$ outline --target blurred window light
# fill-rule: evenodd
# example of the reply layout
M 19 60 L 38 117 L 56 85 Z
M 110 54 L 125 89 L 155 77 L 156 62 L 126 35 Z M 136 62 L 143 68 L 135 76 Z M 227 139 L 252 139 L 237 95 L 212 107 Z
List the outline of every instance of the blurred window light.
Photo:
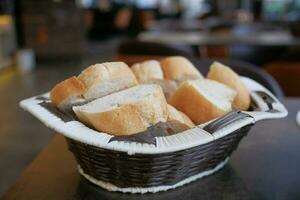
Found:
M 267 13 L 282 13 L 284 12 L 287 5 L 287 4 L 291 2 L 290 0 L 265 0 L 263 4 L 264 10 Z
M 269 20 L 288 20 L 288 18 L 295 15 L 295 13 L 298 17 L 300 14 L 300 0 L 264 0 L 263 3 L 263 13 L 265 18 Z
M 136 6 L 137 7 L 143 9 L 152 9 L 156 8 L 159 0 L 136 0 L 133 2 Z
M 76 0 L 76 2 L 78 6 L 79 7 L 86 8 L 90 8 L 94 6 L 95 2 L 94 0 Z
M 206 4 L 205 0 L 181 0 L 181 4 L 183 7 L 185 12 L 184 13 L 184 17 L 187 18 L 194 18 L 201 15 L 202 14 L 208 11 L 208 6 Z

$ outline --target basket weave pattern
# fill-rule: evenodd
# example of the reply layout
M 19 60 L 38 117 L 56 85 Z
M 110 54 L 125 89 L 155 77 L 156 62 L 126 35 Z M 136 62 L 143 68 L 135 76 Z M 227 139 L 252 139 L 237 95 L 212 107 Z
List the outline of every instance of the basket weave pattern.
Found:
M 164 185 L 173 185 L 180 181 L 204 171 L 212 169 L 227 158 L 237 147 L 240 141 L 248 132 L 252 125 L 248 125 L 225 136 L 211 142 L 184 150 L 174 152 L 159 154 L 139 154 L 129 155 L 124 152 L 109 150 L 86 144 L 80 142 L 69 138 L 66 138 L 70 151 L 72 151 L 78 163 L 85 173 L 98 180 L 110 183 L 122 188 L 125 187 L 150 187 Z

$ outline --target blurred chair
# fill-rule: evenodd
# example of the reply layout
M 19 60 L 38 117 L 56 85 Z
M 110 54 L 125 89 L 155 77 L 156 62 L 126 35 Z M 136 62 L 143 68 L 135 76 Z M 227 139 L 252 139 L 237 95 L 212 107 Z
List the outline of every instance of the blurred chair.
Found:
M 264 66 L 266 70 L 267 71 L 277 80 L 283 89 L 285 95 L 290 96 L 300 96 L 300 89 L 299 91 L 300 83 L 300 62 L 294 62 L 283 61 L 279 62 L 274 62 L 267 64 Z
M 270 47 L 268 46 L 245 45 L 242 45 L 236 44 L 238 45 L 233 45 L 231 48 L 231 56 L 232 58 L 242 60 L 261 66 L 271 61 L 276 60 L 276 58 L 280 57 L 285 50 L 285 47 L 275 46 Z
M 136 40 L 127 40 L 121 42 L 117 50 L 117 55 L 115 56 L 115 60 L 121 60 L 125 62 L 130 65 L 136 62 L 140 62 L 149 59 L 159 59 L 166 56 L 178 55 L 187 57 L 191 57 L 195 56 L 195 52 L 192 47 L 185 46 L 173 45 L 161 43 L 151 42 L 147 42 Z
M 242 60 L 255 64 L 260 66 L 275 59 L 279 57 L 285 52 L 287 48 L 284 46 L 277 45 L 272 46 L 254 45 L 239 44 L 235 44 L 231 46 L 231 57 L 235 59 Z M 272 31 L 273 29 L 272 27 L 268 27 L 262 24 L 257 24 L 253 25 L 238 25 L 234 27 L 232 31 L 234 35 L 240 36 L 241 35 L 247 35 L 250 37 L 255 37 L 255 34 L 259 32 L 266 31 Z

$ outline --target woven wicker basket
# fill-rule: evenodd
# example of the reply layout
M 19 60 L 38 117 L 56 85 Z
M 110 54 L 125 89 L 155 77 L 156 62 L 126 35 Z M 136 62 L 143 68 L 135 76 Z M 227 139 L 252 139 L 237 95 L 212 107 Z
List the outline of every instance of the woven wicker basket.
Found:
M 155 143 L 153 144 L 128 141 L 111 141 L 112 136 L 104 133 L 100 133 L 87 127 L 78 121 L 61 116 L 52 110 L 42 105 L 42 102 L 48 101 L 48 94 L 24 100 L 20 103 L 21 107 L 28 111 L 41 120 L 44 124 L 65 136 L 70 150 L 74 155 L 78 163 L 78 167 L 80 174 L 93 183 L 108 190 L 113 191 L 136 193 L 157 192 L 172 189 L 213 173 L 222 168 L 226 163 L 230 155 L 237 147 L 240 141 L 248 132 L 252 126 L 259 120 L 285 117 L 287 112 L 284 106 L 266 89 L 259 84 L 250 79 L 244 77 L 243 80 L 251 92 L 252 104 L 252 111 L 244 112 L 235 111 L 228 114 L 208 123 L 174 135 L 154 138 Z

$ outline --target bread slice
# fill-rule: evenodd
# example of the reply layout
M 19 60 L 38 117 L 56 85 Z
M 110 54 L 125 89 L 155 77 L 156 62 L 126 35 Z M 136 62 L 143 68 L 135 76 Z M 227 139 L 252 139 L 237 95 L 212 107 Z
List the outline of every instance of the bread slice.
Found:
M 78 77 L 79 81 L 80 80 L 86 85 L 87 89 L 83 95 L 86 100 L 94 99 L 105 96 L 112 93 L 137 85 L 137 81 L 133 73 L 127 65 L 123 62 L 111 62 L 107 63 L 97 64 L 93 65 L 84 70 Z
M 93 101 L 82 106 L 74 106 L 73 110 L 80 120 L 86 121 L 99 131 L 114 135 L 129 135 L 143 131 L 144 131 L 150 126 L 159 122 L 166 122 L 168 116 L 166 99 L 163 94 L 161 87 L 157 85 L 140 85 L 115 93 L 111 94 Z
M 165 79 L 181 81 L 183 80 L 198 79 L 203 79 L 202 75 L 190 61 L 184 57 L 180 56 L 172 56 L 162 59 L 160 62 L 164 75 Z
M 223 115 L 233 109 L 231 105 L 235 96 L 236 96 L 236 92 L 227 86 L 212 80 L 190 80 L 182 83 L 175 93 L 168 99 L 170 104 L 179 110 L 183 112 L 197 125 L 208 121 L 215 118 Z
M 156 84 L 160 86 L 161 86 L 162 89 L 166 98 L 167 98 L 171 95 L 174 94 L 174 93 L 178 87 L 178 86 L 177 82 L 172 80 L 168 80 L 164 79 L 165 80 L 157 79 L 150 79 L 144 82 L 146 83 L 143 84 Z
M 85 86 L 79 79 L 74 76 L 71 77 L 61 82 L 54 86 L 52 90 L 50 92 L 50 99 L 53 105 L 57 107 L 62 110 L 67 110 L 71 108 L 73 104 L 75 104 L 85 100 L 82 98 L 82 94 L 86 91 L 86 87 Z
M 162 70 L 159 62 L 155 60 L 149 60 L 143 62 L 134 64 L 131 68 L 131 69 L 135 75 L 139 83 L 143 83 L 150 79 L 163 79 L 163 72 Z
M 222 64 L 218 62 L 214 62 L 210 67 L 210 69 L 206 78 L 220 82 L 228 86 L 237 92 L 237 95 L 234 100 L 233 105 L 236 109 L 244 110 L 248 110 L 248 109 L 250 105 L 250 95 L 248 89 L 240 78 L 238 74 L 237 74 L 231 69 L 229 67 Z
M 191 128 L 195 126 L 194 124 L 189 117 L 172 106 L 168 104 L 167 109 L 168 107 L 168 121 L 176 121 L 180 122 L 185 129 L 187 129 Z

